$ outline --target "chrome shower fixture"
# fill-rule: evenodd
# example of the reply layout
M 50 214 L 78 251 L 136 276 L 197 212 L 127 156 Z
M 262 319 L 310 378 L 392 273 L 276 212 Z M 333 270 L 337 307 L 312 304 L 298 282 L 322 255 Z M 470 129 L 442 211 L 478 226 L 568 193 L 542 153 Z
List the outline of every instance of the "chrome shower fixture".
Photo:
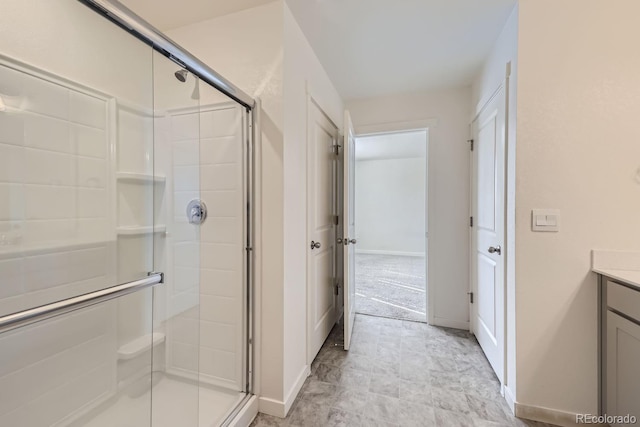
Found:
M 188 71 L 184 69 L 183 69 L 176 71 L 174 74 L 177 79 L 181 82 L 186 82 Z

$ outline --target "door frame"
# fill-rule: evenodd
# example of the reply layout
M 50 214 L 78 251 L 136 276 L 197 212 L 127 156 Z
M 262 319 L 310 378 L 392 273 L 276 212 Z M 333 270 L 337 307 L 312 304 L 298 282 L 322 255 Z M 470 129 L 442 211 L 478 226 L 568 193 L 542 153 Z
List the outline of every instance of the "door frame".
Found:
M 473 124 L 500 92 L 504 90 L 504 145 L 504 189 L 503 193 L 504 219 L 503 230 L 504 240 L 502 246 L 504 259 L 503 268 L 504 285 L 503 290 L 503 336 L 502 345 L 503 361 L 503 382 L 500 390 L 507 396 L 507 390 L 511 380 L 508 375 L 510 370 L 508 346 L 513 345 L 509 340 L 509 332 L 515 325 L 509 326 L 509 302 L 508 298 L 510 263 L 514 261 L 512 252 L 514 248 L 510 241 L 515 230 L 510 231 L 509 222 L 516 212 L 512 212 L 509 206 L 511 199 L 509 195 L 510 179 L 510 172 L 513 167 L 509 162 L 510 156 L 509 120 L 510 114 L 510 86 L 511 62 L 506 64 L 505 78 L 498 84 L 488 97 L 482 99 L 476 108 L 469 126 L 469 142 L 473 144 L 474 137 Z M 476 297 L 477 293 L 477 272 L 475 268 L 475 223 L 469 230 L 469 292 Z M 470 185 L 469 200 L 470 218 L 477 219 L 476 206 L 477 196 L 475 174 L 475 164 L 473 150 L 469 150 L 469 180 Z M 473 305 L 469 298 L 469 323 L 470 331 L 475 335 L 477 329 L 476 318 Z M 513 400 L 512 396 L 508 396 L 507 400 Z
M 305 180 L 304 184 L 305 192 L 305 207 L 306 211 L 305 230 L 305 251 L 307 248 L 307 243 L 310 242 L 309 229 L 309 223 L 310 213 L 308 209 L 309 197 L 308 184 L 308 166 L 310 161 L 309 144 L 309 126 L 310 108 L 312 104 L 322 113 L 331 125 L 335 128 L 334 143 L 340 145 L 340 128 L 325 110 L 315 97 L 314 97 L 307 88 L 306 113 L 306 134 L 305 145 L 306 149 L 305 170 Z M 305 287 L 306 299 L 305 297 L 306 313 L 305 332 L 306 338 L 305 349 L 307 365 L 310 367 L 316 355 L 311 352 L 312 340 L 311 328 L 312 320 L 311 299 L 309 271 L 309 254 L 305 255 L 305 269 L 306 273 L 305 282 Z M 334 175 L 332 176 L 334 188 L 334 214 L 342 216 L 337 211 L 338 207 L 336 189 L 338 174 L 333 171 Z M 334 291 L 334 304 L 338 313 L 338 304 L 342 296 L 342 292 L 337 296 Z M 337 243 L 334 258 L 334 283 L 338 276 L 336 269 L 337 253 Z M 335 163 L 336 172 L 339 166 L 339 156 L 336 156 Z M 337 236 L 338 227 L 334 225 L 334 231 L 333 235 Z M 334 320 L 334 324 L 338 322 L 339 318 L 337 314 Z
M 359 126 L 354 123 L 355 139 L 368 136 L 403 133 L 403 132 L 426 131 L 427 135 L 426 166 L 426 211 L 425 225 L 426 233 L 425 238 L 426 242 L 425 249 L 426 289 L 425 296 L 427 300 L 425 321 L 429 324 L 433 324 L 435 315 L 435 287 L 430 285 L 435 279 L 435 274 L 436 264 L 430 262 L 430 258 L 429 254 L 435 251 L 433 235 L 437 233 L 436 228 L 434 208 L 435 204 L 433 199 L 435 192 L 434 186 L 435 182 L 433 174 L 434 168 L 432 150 L 435 130 L 439 120 L 432 118 L 422 120 L 383 123 L 381 124 L 361 125 Z

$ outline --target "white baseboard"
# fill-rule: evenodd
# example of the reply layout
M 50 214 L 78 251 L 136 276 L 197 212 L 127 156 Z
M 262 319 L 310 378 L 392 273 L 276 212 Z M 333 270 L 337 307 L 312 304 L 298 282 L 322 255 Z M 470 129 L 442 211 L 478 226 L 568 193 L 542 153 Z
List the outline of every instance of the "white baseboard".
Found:
M 229 427 L 249 427 L 252 421 L 254 420 L 258 413 L 259 402 L 257 396 L 252 396 L 249 401 L 242 409 L 229 425 Z
M 576 414 L 559 410 L 542 407 L 533 406 L 515 402 L 515 415 L 520 418 L 566 427 L 575 427 L 584 425 L 576 422 Z M 608 426 L 605 424 L 589 424 L 595 426 Z
M 507 386 L 503 386 L 504 392 L 504 397 L 509 408 L 511 412 L 511 413 L 515 415 L 515 398 L 513 394 L 513 391 Z
M 307 378 L 310 374 L 310 365 L 305 365 L 303 369 L 300 373 L 295 382 L 293 386 L 289 392 L 286 396 L 285 401 L 285 417 L 289 411 L 305 382 Z
M 375 250 L 362 250 L 358 249 L 355 254 L 361 254 L 384 255 L 398 256 L 419 257 L 425 257 L 425 252 L 415 252 L 397 251 Z
M 287 394 L 284 401 L 280 401 L 264 397 L 259 397 L 259 412 L 269 415 L 281 418 L 285 418 L 310 373 L 310 365 L 305 365 L 305 366 L 297 378 L 293 386 Z
M 434 317 L 433 322 L 430 322 L 431 325 L 451 328 L 465 330 L 470 330 L 470 323 L 467 321 L 461 321 L 449 319 L 444 318 Z
M 259 412 L 276 417 L 285 418 L 285 406 L 284 402 L 264 397 L 259 397 Z

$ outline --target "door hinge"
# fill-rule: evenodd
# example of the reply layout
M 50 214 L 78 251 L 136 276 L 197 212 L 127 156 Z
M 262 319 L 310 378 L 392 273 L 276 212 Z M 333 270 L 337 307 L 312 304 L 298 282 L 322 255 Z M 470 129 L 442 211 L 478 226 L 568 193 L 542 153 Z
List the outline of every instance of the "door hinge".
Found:
M 470 144 L 470 151 L 474 151 L 474 140 L 472 139 L 470 139 L 466 141 Z
M 341 146 L 340 144 L 336 144 L 334 145 L 333 146 L 333 151 L 335 155 L 339 155 Z
M 339 215 L 334 215 L 334 223 L 336 226 L 339 225 Z
M 470 216 L 469 226 L 472 227 L 473 227 L 474 223 L 474 221 L 473 216 Z
M 336 281 L 335 284 L 335 295 L 339 295 L 340 282 L 338 281 Z
M 474 293 L 472 292 L 468 292 L 469 297 L 469 301 L 472 305 L 474 302 Z

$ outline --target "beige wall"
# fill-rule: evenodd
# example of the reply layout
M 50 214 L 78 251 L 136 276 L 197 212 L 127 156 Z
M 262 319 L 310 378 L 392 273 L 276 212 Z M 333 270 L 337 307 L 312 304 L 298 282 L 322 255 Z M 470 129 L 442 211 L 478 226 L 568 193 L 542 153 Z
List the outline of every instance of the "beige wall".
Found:
M 604 2 L 597 0 L 520 0 L 519 42 L 516 240 L 517 250 L 516 272 L 518 401 L 524 404 L 575 413 L 582 412 L 594 413 L 597 409 L 597 315 L 596 276 L 590 272 L 590 249 L 638 250 L 640 246 L 640 185 L 638 174 L 640 163 L 640 57 L 638 53 L 640 3 L 635 0 Z M 560 233 L 532 233 L 530 211 L 534 208 L 558 208 L 561 213 Z

